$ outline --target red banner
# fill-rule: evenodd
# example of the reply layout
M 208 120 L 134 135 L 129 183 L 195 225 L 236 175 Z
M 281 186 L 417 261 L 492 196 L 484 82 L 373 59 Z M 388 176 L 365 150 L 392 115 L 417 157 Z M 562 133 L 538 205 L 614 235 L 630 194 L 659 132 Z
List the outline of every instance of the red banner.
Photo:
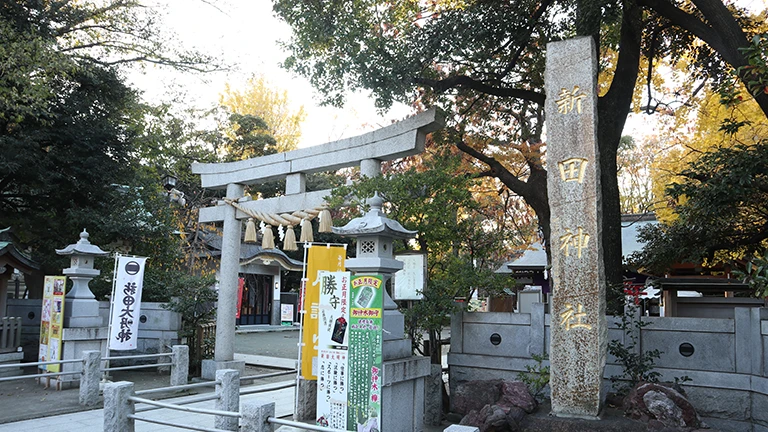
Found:
M 242 298 L 244 286 L 245 283 L 244 278 L 239 278 L 238 281 L 238 293 L 237 300 L 236 319 L 240 318 L 242 303 Z

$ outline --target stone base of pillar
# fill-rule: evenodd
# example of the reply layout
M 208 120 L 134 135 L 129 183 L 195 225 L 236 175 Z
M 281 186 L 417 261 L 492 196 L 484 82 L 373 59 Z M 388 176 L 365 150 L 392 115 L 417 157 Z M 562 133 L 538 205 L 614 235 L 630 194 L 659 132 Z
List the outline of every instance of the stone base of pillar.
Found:
M 296 389 L 297 395 L 297 401 L 294 410 L 294 415 L 293 420 L 302 422 L 307 421 L 315 422 L 316 418 L 317 392 L 317 381 L 304 379 L 299 377 L 298 385 Z
M 245 361 L 238 360 L 226 361 L 217 361 L 210 359 L 202 360 L 201 371 L 201 378 L 208 380 L 216 380 L 216 371 L 223 369 L 234 369 L 240 372 L 240 376 L 243 376 L 245 369 Z
M 61 360 L 83 359 L 85 351 L 99 351 L 104 356 L 108 341 L 108 327 L 74 328 L 65 328 L 63 329 L 62 344 L 62 351 Z M 59 388 L 66 388 L 69 386 L 79 386 L 80 375 L 75 374 L 73 375 L 63 375 L 56 378 L 51 378 L 51 383 L 56 383 Z M 84 366 L 80 363 L 67 363 L 62 365 L 61 372 L 81 371 Z
M 596 416 L 586 414 L 574 413 L 557 412 L 553 410 L 550 412 L 550 416 L 554 418 L 573 419 L 597 421 L 602 419 L 602 415 L 603 411 L 601 407 L 598 415 L 594 415 Z
M 64 317 L 63 323 L 65 328 L 95 328 L 103 326 L 103 320 L 99 313 L 99 304 L 97 300 L 93 299 L 77 299 L 65 298 Z
M 412 353 L 412 345 L 410 339 L 399 339 L 397 340 L 384 340 L 382 343 L 382 352 L 383 360 L 386 361 L 407 358 L 411 357 Z
M 4 365 L 13 364 L 19 363 L 20 364 L 24 356 L 23 352 L 13 352 L 9 353 L 4 353 L 0 354 L 0 365 Z M 23 374 L 21 368 L 8 367 L 0 369 L 0 377 L 15 376 Z
M 387 331 L 383 333 L 383 341 L 396 340 L 404 339 L 404 315 L 395 309 L 393 310 L 387 310 L 385 309 L 383 313 L 383 319 L 382 326 Z
M 391 361 L 385 361 L 383 365 L 382 412 L 381 430 L 406 431 L 422 432 L 424 425 L 424 414 L 425 378 L 430 375 L 430 359 L 426 357 L 419 357 L 413 356 L 408 358 Z
M 430 364 L 430 376 L 426 379 L 425 386 L 425 412 L 424 421 L 426 425 L 433 426 L 439 426 L 441 423 L 443 411 L 442 413 L 444 383 L 442 376 L 442 365 L 436 364 Z

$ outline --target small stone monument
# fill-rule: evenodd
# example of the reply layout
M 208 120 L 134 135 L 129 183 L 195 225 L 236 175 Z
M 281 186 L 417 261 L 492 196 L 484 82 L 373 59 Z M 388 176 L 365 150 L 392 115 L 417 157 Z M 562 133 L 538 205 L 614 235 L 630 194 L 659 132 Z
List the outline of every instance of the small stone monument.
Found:
M 605 279 L 602 254 L 599 157 L 596 134 L 597 118 L 597 63 L 595 46 L 591 37 L 582 37 L 548 44 L 545 76 L 547 128 L 548 196 L 551 213 L 552 280 L 553 286 L 551 336 L 550 346 L 552 413 L 557 416 L 595 419 L 599 415 L 603 398 L 602 385 L 606 354 L 607 325 L 605 315 Z
M 383 332 L 382 356 L 383 354 L 382 430 L 422 431 L 423 427 L 424 411 L 424 393 L 425 379 L 430 373 L 430 361 L 428 357 L 411 356 L 411 341 L 404 336 L 404 318 L 385 289 L 384 293 Z M 393 239 L 409 239 L 416 235 L 415 231 L 406 230 L 401 224 L 387 217 L 382 211 L 383 199 L 376 194 L 366 202 L 371 208 L 364 216 L 354 219 L 342 228 L 332 227 L 333 232 L 342 236 L 357 238 L 356 258 L 346 260 L 346 268 L 356 275 L 382 275 L 386 284 L 395 272 L 403 268 L 403 263 L 394 258 L 392 243 Z
M 97 246 L 90 243 L 88 232 L 84 229 L 78 242 L 57 250 L 57 254 L 71 257 L 71 263 L 69 268 L 63 269 L 62 273 L 72 280 L 73 286 L 65 298 L 64 325 L 62 340 L 62 359 L 66 360 L 83 358 L 83 351 L 95 350 L 101 352 L 105 352 L 108 335 L 107 330 L 99 313 L 99 304 L 88 285 L 91 280 L 100 274 L 100 270 L 94 268 L 94 258 L 101 256 L 107 256 L 108 252 L 104 251 Z M 82 366 L 69 363 L 62 365 L 62 372 L 74 371 Z M 65 375 L 59 378 L 64 382 L 76 379 L 78 375 Z

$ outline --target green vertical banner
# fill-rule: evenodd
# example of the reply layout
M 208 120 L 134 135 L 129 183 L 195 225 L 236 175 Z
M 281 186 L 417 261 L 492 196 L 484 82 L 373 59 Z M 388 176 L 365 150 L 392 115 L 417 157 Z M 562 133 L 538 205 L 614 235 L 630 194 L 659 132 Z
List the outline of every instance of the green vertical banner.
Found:
M 368 431 L 381 430 L 382 347 L 383 311 L 383 278 L 379 275 L 354 276 L 351 281 L 350 297 L 349 367 L 347 430 L 354 431 Z

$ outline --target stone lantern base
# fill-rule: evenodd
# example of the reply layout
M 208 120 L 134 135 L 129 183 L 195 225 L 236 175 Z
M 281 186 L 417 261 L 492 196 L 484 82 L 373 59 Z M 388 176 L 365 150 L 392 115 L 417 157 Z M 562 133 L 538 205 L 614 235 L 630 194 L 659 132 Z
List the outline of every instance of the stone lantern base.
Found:
M 89 299 L 71 298 L 65 298 L 64 317 L 63 323 L 65 328 L 100 328 L 103 324 L 103 320 L 99 313 L 99 302 L 94 298 Z

